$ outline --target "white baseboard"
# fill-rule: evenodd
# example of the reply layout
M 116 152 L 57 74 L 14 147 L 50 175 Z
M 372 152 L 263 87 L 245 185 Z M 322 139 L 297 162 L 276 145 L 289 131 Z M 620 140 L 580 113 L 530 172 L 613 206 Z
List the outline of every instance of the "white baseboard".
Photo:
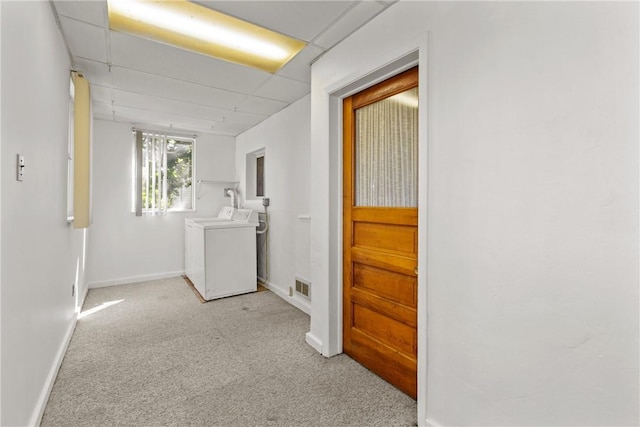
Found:
M 440 424 L 437 423 L 427 418 L 424 425 L 426 427 L 441 427 Z
M 72 337 L 77 323 L 77 313 L 75 313 L 56 355 L 36 405 L 29 424 L 31 426 L 39 426 L 47 404 L 51 392 Z M 80 309 L 84 304 L 89 289 L 86 285 L 79 305 Z
M 301 297 L 294 294 L 291 298 L 289 294 L 276 285 L 268 281 L 262 285 L 277 295 L 290 304 L 294 306 L 305 313 L 310 316 L 311 314 L 311 307 L 309 301 Z
M 175 277 L 184 275 L 186 273 L 183 271 L 174 271 L 172 272 L 167 272 L 155 274 L 135 276 L 105 281 L 92 282 L 88 284 L 88 288 L 97 288 L 121 285 L 126 284 L 143 282 L 162 279 Z
M 318 352 L 322 354 L 322 343 L 320 339 L 319 339 L 310 332 L 307 332 L 305 336 L 305 341 Z

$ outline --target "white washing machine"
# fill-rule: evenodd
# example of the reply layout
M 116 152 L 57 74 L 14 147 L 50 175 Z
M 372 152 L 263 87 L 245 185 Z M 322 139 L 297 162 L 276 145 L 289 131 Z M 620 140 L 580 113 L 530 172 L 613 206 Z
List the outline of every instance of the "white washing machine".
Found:
M 226 206 L 217 217 L 205 218 L 191 218 L 185 219 L 185 272 L 198 291 L 205 300 L 208 300 L 257 291 L 256 267 L 256 228 L 258 224 L 258 213 L 249 209 L 234 209 Z

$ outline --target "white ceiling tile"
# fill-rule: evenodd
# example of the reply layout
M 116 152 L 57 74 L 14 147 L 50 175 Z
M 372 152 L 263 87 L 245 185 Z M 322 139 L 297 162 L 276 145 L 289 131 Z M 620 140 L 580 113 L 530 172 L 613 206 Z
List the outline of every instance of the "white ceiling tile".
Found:
M 118 105 L 114 105 L 115 114 L 117 119 L 121 119 L 125 118 L 144 123 L 155 123 L 153 124 L 169 127 L 179 127 L 184 130 L 188 130 L 190 129 L 178 126 L 181 123 L 189 122 L 189 118 L 168 113 L 147 110 Z
M 200 85 L 156 75 L 130 70 L 114 66 L 112 69 L 113 76 L 114 88 L 120 89 L 132 92 L 172 99 L 209 106 L 233 109 L 245 96 L 241 94 L 203 86 Z
M 111 103 L 97 102 L 94 99 L 93 106 L 93 113 L 94 117 L 98 115 L 103 116 L 107 116 L 112 117 L 112 108 Z
M 275 75 L 127 34 L 105 30 L 107 9 L 105 0 L 89 1 L 69 1 L 55 0 L 54 5 L 57 11 L 73 57 L 74 67 L 85 75 L 91 84 L 94 103 L 94 117 L 113 121 L 113 110 L 117 120 L 132 123 L 149 123 L 158 126 L 173 126 L 180 129 L 235 136 L 308 94 L 310 90 L 310 63 L 324 51 L 365 23 L 395 0 L 367 1 L 201 1 L 210 7 L 306 41 L 313 41 Z M 109 61 L 114 65 L 111 69 L 105 64 Z
M 106 1 L 55 1 L 54 4 L 58 14 L 64 16 L 89 23 L 100 26 L 104 26 L 106 23 L 107 10 Z
M 252 125 L 260 122 L 268 116 L 235 111 L 226 109 L 216 108 L 179 101 L 163 98 L 156 97 L 118 90 L 114 90 L 114 102 L 116 105 L 129 107 L 152 111 L 153 110 L 178 116 L 184 116 L 199 119 L 224 123 L 227 122 L 237 124 L 248 124 Z
M 146 124 L 153 125 L 164 128 L 169 128 L 186 133 L 197 131 L 225 135 L 236 136 L 252 126 L 247 125 L 225 124 L 219 124 L 211 121 L 199 120 L 187 117 L 163 113 L 152 112 L 128 107 L 115 106 L 116 116 L 117 121 L 125 122 L 142 127 Z
M 310 92 L 310 84 L 290 79 L 276 75 L 275 75 L 254 93 L 255 96 L 277 100 L 291 103 L 296 101 Z
M 385 8 L 383 4 L 371 1 L 363 1 L 359 3 L 337 22 L 313 41 L 316 44 L 325 48 L 330 48 L 352 33 L 375 16 Z
M 211 8 L 293 37 L 309 42 L 353 5 L 356 1 L 196 1 L 199 3 Z
M 229 124 L 223 124 L 221 125 L 219 124 L 210 129 L 210 133 L 212 133 L 221 135 L 236 136 L 244 132 L 254 126 L 245 125 Z
M 243 93 L 250 93 L 265 82 L 272 75 L 266 72 L 216 59 L 211 57 L 149 40 L 117 32 L 111 31 L 111 44 L 112 64 L 182 80 L 194 82 L 203 85 Z
M 109 87 L 91 84 L 90 88 L 91 96 L 94 102 L 101 102 L 110 104 L 112 100 L 112 89 Z
M 269 116 L 277 112 L 286 107 L 290 103 L 269 99 L 249 96 L 238 105 L 238 110 L 244 112 L 259 114 L 263 114 Z
M 68 42 L 70 51 L 74 57 L 79 57 L 107 63 L 107 56 L 104 29 L 97 26 L 61 16 L 60 20 L 62 28 Z
M 324 49 L 311 44 L 306 46 L 303 50 L 284 66 L 281 70 L 277 72 L 278 75 L 305 82 L 310 83 L 311 79 L 311 73 L 310 62 L 321 54 L 324 50 Z
M 91 85 L 92 84 L 109 87 L 111 86 L 111 76 L 109 72 L 109 67 L 104 63 L 78 58 L 74 58 L 75 66 L 75 70 L 82 72 Z

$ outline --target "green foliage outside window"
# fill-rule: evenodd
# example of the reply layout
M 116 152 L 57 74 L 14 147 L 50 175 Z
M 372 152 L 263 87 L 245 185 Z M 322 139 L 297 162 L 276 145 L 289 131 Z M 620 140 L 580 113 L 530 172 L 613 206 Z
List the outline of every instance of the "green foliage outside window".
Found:
M 193 142 L 167 138 L 165 143 L 167 160 L 166 166 L 167 192 L 167 200 L 162 199 L 162 143 L 152 143 L 149 139 L 145 139 L 143 146 L 143 155 L 148 160 L 143 167 L 143 174 L 146 178 L 142 188 L 142 200 L 143 206 L 151 207 L 154 199 L 156 208 L 164 209 L 166 204 L 168 209 L 193 209 L 192 188 L 192 180 Z M 152 171 L 154 154 L 151 150 L 155 150 L 155 186 L 152 185 L 154 176 Z

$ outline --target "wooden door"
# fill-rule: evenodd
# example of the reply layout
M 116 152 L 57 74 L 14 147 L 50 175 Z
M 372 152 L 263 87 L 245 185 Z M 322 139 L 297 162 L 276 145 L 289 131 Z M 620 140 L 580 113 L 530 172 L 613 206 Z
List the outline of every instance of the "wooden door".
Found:
M 418 71 L 416 67 L 344 100 L 343 109 L 344 154 L 343 271 L 343 351 L 363 365 L 415 399 L 417 394 L 417 252 L 418 231 L 417 222 L 417 145 Z

